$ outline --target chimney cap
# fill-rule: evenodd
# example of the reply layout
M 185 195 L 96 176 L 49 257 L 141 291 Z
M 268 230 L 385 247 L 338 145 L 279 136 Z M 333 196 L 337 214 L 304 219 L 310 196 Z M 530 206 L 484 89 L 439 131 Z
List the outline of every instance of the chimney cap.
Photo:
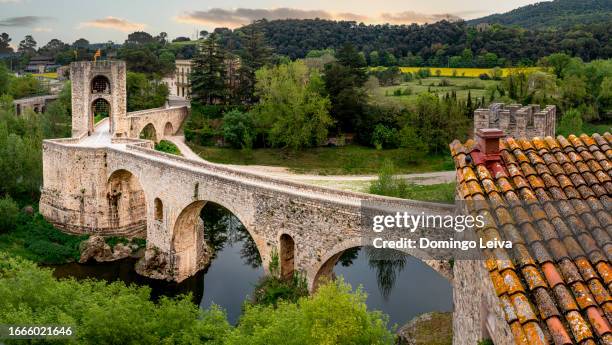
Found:
M 477 130 L 477 136 L 484 139 L 493 139 L 500 138 L 504 137 L 504 133 L 502 130 L 495 128 L 482 128 Z

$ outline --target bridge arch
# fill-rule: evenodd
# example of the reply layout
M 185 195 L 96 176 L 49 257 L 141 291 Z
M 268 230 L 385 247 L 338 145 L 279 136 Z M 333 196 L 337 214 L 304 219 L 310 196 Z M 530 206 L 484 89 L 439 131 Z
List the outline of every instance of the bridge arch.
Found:
M 181 210 L 174 223 L 171 241 L 171 252 L 173 256 L 175 280 L 180 281 L 196 273 L 208 264 L 210 255 L 212 254 L 205 240 L 206 230 L 202 218 L 200 217 L 202 210 L 207 203 L 211 203 L 216 204 L 229 211 L 239 220 L 253 240 L 262 262 L 266 262 L 266 250 L 263 239 L 254 232 L 244 220 L 245 218 L 235 208 L 217 200 L 199 200 L 192 202 Z
M 118 169 L 109 176 L 107 183 L 107 207 L 109 228 L 115 233 L 125 235 L 142 237 L 146 236 L 146 202 L 145 193 L 141 184 L 137 177 L 130 171 L 123 169 Z
M 164 127 L 164 136 L 171 136 L 175 133 L 174 132 L 173 126 L 171 122 L 167 122 Z
M 306 273 L 308 285 L 310 290 L 314 292 L 319 284 L 332 277 L 333 270 L 338 260 L 345 251 L 359 247 L 366 247 L 370 245 L 368 239 L 360 237 L 352 237 L 338 243 L 324 254 L 321 258 L 321 260 L 307 270 Z M 412 256 L 431 268 L 443 277 L 448 278 L 443 272 L 439 271 L 440 267 L 432 266 L 431 262 L 436 260 L 427 260 L 433 256 L 424 251 L 416 248 L 414 249 L 397 249 L 396 251 Z
M 157 143 L 158 141 L 157 131 L 155 127 L 152 123 L 148 123 L 148 124 L 144 126 L 142 130 L 141 130 L 138 138 L 151 140 Z

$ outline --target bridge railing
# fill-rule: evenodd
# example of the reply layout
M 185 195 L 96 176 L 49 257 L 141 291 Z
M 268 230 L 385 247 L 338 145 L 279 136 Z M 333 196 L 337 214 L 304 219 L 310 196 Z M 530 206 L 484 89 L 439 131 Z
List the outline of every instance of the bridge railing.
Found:
M 419 208 L 431 210 L 438 210 L 445 213 L 452 213 L 455 209 L 455 205 L 451 204 L 445 204 L 380 196 L 371 194 L 347 191 L 318 186 L 292 181 L 284 180 L 254 173 L 244 171 L 234 168 L 204 161 L 198 161 L 183 157 L 154 150 L 140 146 L 132 145 L 127 145 L 125 149 L 157 157 L 198 168 L 202 168 L 225 175 L 229 175 L 238 178 L 262 182 L 278 187 L 328 196 L 336 199 L 341 198 L 348 200 L 358 201 L 379 201 L 386 204 L 401 207 Z
M 127 117 L 138 117 L 142 116 L 151 115 L 158 113 L 169 111 L 180 110 L 184 108 L 186 111 L 188 108 L 187 106 L 176 106 L 172 107 L 164 107 L 154 108 L 136 111 L 130 112 L 127 113 Z

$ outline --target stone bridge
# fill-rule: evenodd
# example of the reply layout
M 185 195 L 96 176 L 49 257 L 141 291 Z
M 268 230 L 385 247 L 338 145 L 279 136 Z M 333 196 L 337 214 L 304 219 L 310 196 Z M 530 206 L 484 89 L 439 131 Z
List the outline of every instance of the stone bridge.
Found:
M 368 243 L 363 214 L 363 202 L 374 202 L 401 209 L 414 214 L 453 214 L 454 206 L 398 199 L 336 190 L 277 179 L 217 164 L 163 153 L 152 150 L 152 141 L 138 138 L 147 125 L 153 127 L 157 135 L 174 135 L 186 115 L 186 108 L 165 108 L 133 113 L 111 112 L 110 118 L 95 126 L 90 123 L 92 116 L 89 106 L 73 108 L 73 138 L 48 140 L 43 143 L 43 184 L 40 211 L 54 225 L 69 233 L 146 237 L 147 250 L 139 271 L 155 278 L 181 281 L 197 272 L 207 263 L 210 253 L 204 237 L 200 212 L 206 203 L 212 202 L 227 208 L 241 221 L 255 242 L 265 269 L 277 253 L 280 259 L 281 274 L 286 277 L 298 270 L 305 275 L 310 288 L 314 288 L 319 277 L 329 275 L 342 251 Z M 104 72 L 117 78 L 117 69 L 125 68 L 123 63 L 107 63 L 104 68 L 76 63 L 71 68 L 95 70 L 82 76 L 88 80 L 72 85 L 89 85 L 89 80 Z M 428 253 L 404 250 L 409 254 L 430 263 Z M 91 100 L 85 91 L 73 87 L 73 93 L 86 96 Z M 111 98 L 110 103 L 121 109 L 121 102 Z M 419 237 L 423 234 L 416 233 L 408 236 Z
M 34 112 L 39 113 L 45 112 L 47 106 L 59 97 L 58 95 L 44 95 L 40 96 L 37 96 L 19 99 L 12 101 L 15 108 L 15 114 L 20 115 L 27 109 L 32 109 Z

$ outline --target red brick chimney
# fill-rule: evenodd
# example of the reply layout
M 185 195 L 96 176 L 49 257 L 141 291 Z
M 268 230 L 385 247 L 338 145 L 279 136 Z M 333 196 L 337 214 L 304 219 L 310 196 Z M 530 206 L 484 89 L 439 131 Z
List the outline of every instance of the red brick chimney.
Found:
M 477 140 L 477 144 L 473 151 L 470 154 L 475 165 L 484 164 L 495 178 L 500 174 L 505 174 L 505 169 L 501 158 L 500 149 L 500 141 L 505 135 L 503 131 L 499 129 L 489 128 L 478 129 L 476 133 Z
M 504 133 L 502 130 L 494 128 L 486 128 L 482 129 L 478 129 L 476 134 L 477 136 L 477 147 L 482 154 L 486 155 L 499 155 L 500 151 L 500 138 L 504 138 Z

